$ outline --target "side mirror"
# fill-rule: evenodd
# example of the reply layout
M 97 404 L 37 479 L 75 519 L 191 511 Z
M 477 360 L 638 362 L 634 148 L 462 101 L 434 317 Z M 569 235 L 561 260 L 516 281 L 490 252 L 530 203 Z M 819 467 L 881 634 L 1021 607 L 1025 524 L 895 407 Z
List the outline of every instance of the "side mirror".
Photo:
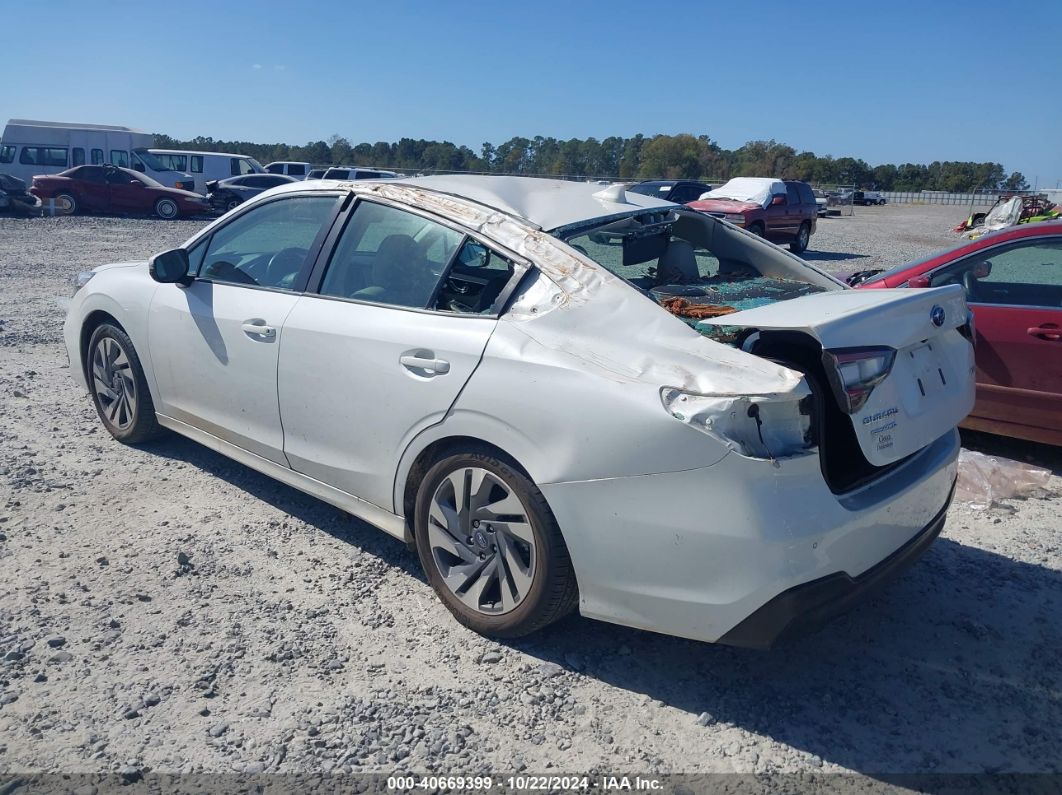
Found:
M 772 198 L 771 205 L 781 205 L 785 204 L 786 197 L 781 195 L 776 195 Z
M 907 285 L 910 288 L 928 288 L 931 286 L 930 277 L 927 275 L 918 275 L 920 276 L 915 276 L 909 279 Z
M 186 285 L 191 282 L 188 275 L 189 269 L 189 260 L 187 251 L 182 248 L 178 248 L 154 255 L 149 261 L 149 274 L 156 281 L 162 283 L 177 283 Z

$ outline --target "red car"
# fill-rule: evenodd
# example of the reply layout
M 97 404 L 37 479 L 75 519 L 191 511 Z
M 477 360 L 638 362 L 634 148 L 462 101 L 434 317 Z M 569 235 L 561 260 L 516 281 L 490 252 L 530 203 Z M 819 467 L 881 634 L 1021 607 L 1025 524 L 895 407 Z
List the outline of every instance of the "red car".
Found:
M 974 317 L 977 401 L 963 427 L 1062 446 L 1062 222 L 1051 221 L 1011 227 L 918 262 L 868 277 L 858 288 L 933 287 L 949 284 L 964 284 Z
M 52 198 L 70 205 L 69 213 L 85 211 L 95 212 L 137 214 L 153 214 L 168 220 L 183 216 L 200 215 L 209 211 L 210 206 L 205 197 L 192 192 L 166 187 L 144 174 L 129 169 L 106 165 L 85 165 L 72 168 L 55 175 L 34 176 L 30 192 L 45 203 Z

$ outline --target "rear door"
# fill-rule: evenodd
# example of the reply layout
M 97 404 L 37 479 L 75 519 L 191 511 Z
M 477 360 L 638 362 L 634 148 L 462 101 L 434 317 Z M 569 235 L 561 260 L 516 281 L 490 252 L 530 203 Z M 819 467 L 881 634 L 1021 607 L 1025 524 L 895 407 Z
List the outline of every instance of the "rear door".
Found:
M 104 177 L 104 171 L 102 167 L 85 166 L 77 170 L 73 178 L 78 180 L 77 197 L 83 209 L 97 211 L 103 211 L 108 209 L 110 203 L 109 192 L 109 186 Z
M 284 197 L 258 205 L 235 217 L 193 248 L 189 256 L 197 277 L 190 285 L 162 284 L 156 291 L 149 314 L 150 353 L 160 398 L 159 412 L 276 463 L 285 464 L 277 391 L 278 352 L 286 318 L 298 300 L 308 269 L 336 212 L 337 195 L 319 193 Z
M 135 184 L 131 181 L 136 178 L 131 174 L 119 169 L 109 168 L 104 171 L 109 188 L 110 209 L 119 212 L 148 212 L 151 208 L 153 197 L 145 188 L 143 184 Z
M 302 296 L 286 320 L 280 355 L 278 389 L 285 436 L 285 454 L 295 470 L 392 512 L 395 468 L 403 450 L 420 431 L 442 420 L 479 362 L 485 346 L 496 325 L 496 307 L 503 289 L 517 278 L 515 264 L 468 238 L 463 231 L 443 221 L 402 208 L 360 200 L 350 215 L 329 259 L 322 256 L 309 289 L 318 281 L 317 294 Z

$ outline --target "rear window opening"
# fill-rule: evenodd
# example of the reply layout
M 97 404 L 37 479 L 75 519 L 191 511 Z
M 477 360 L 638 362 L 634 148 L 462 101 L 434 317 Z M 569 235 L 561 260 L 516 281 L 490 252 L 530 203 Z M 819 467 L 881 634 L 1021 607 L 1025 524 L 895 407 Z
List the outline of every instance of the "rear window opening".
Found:
M 808 268 L 806 274 L 785 259 L 789 255 L 748 239 L 744 234 L 692 212 L 656 211 L 636 216 L 630 216 L 564 236 L 567 243 L 634 287 L 703 335 L 733 346 L 739 337 L 741 329 L 722 326 L 698 327 L 699 321 L 833 289 L 838 287 Z M 800 278 L 807 275 L 820 278 Z

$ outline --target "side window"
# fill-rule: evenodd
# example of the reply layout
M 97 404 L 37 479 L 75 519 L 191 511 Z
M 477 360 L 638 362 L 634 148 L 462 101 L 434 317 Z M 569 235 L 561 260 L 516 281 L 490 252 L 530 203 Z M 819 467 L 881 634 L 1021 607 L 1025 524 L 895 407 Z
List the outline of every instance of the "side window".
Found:
M 271 164 L 266 167 L 266 169 L 269 173 L 278 174 L 282 174 L 284 170 L 284 164 Z
M 85 149 L 80 147 L 75 147 L 72 151 L 72 166 L 80 166 L 85 164 Z
M 13 162 L 16 149 L 15 145 L 5 145 L 0 148 L 0 163 L 5 164 L 9 164 Z
M 462 240 L 462 234 L 420 216 L 387 206 L 361 201 L 340 236 L 319 291 L 325 295 L 412 308 L 427 308 L 447 264 Z
M 967 300 L 973 303 L 1050 307 L 1062 307 L 1062 240 L 1037 240 L 981 251 L 935 271 L 930 278 L 930 285 L 934 287 L 950 284 L 961 284 L 967 289 Z
M 301 164 L 291 164 L 288 168 L 288 175 L 293 177 L 304 176 L 306 172 L 305 166 Z
M 810 187 L 805 183 L 798 183 L 797 185 L 800 197 L 803 204 L 813 205 L 816 204 L 815 200 L 815 196 Z
M 438 310 L 464 314 L 485 314 L 490 313 L 502 291 L 512 278 L 516 268 L 511 261 L 473 239 L 466 239 L 439 288 L 433 308 Z
M 64 148 L 40 147 L 33 147 L 23 146 L 18 163 L 26 165 L 64 167 L 68 165 L 67 158 L 68 150 Z
M 112 165 L 118 166 L 123 168 L 128 167 L 129 163 L 128 152 L 121 150 L 111 150 L 110 155 L 110 161 Z
M 798 189 L 796 185 L 792 183 L 786 183 L 787 195 L 787 206 L 798 206 L 802 203 Z
M 23 146 L 20 153 L 19 159 L 19 163 L 25 165 L 43 165 L 38 162 L 38 155 L 39 149 L 36 147 Z
M 101 149 L 95 148 L 91 150 L 91 161 L 93 165 L 104 165 L 104 151 Z
M 230 176 L 239 176 L 243 173 L 240 170 L 240 160 L 237 158 L 230 158 Z
M 78 178 L 85 181 L 101 184 L 105 182 L 103 169 L 98 167 L 86 166 L 78 170 Z
M 256 173 L 253 167 L 247 159 L 237 159 L 239 173 L 243 175 Z
M 203 164 L 204 160 L 203 156 L 195 155 L 190 156 L 190 168 L 192 173 L 203 173 Z
M 330 217 L 336 202 L 336 196 L 300 196 L 280 200 L 261 205 L 242 215 L 213 234 L 198 271 L 199 276 L 213 281 L 285 289 L 291 289 L 322 226 Z

